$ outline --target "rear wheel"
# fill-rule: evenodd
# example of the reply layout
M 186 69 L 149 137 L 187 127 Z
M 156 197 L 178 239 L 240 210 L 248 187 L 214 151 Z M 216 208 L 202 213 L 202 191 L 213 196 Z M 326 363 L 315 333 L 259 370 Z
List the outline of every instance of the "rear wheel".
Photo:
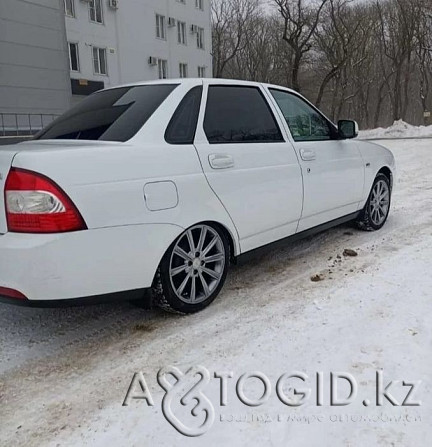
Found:
M 357 220 L 357 224 L 360 229 L 367 231 L 375 231 L 382 228 L 386 222 L 389 214 L 391 202 L 391 192 L 390 179 L 385 175 L 380 173 L 377 176 L 372 187 L 372 189 L 367 202 L 358 219 Z
M 219 227 L 208 224 L 199 224 L 185 231 L 169 248 L 161 262 L 154 283 L 155 301 L 161 308 L 173 312 L 187 314 L 199 311 L 209 305 L 217 296 L 221 290 L 226 278 L 229 262 L 229 243 L 224 233 Z

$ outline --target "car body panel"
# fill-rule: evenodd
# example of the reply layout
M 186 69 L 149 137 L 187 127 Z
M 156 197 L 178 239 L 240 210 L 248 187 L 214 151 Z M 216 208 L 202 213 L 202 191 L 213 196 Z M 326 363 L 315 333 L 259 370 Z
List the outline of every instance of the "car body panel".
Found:
M 354 141 L 331 141 L 324 144 L 294 142 L 284 118 L 267 90 L 269 86 L 251 82 L 218 80 L 189 79 L 151 82 L 141 84 L 173 83 L 178 85 L 135 136 L 126 142 L 67 140 L 47 140 L 35 141 L 0 147 L 0 286 L 16 289 L 32 300 L 48 300 L 71 299 L 151 287 L 158 266 L 166 250 L 187 228 L 202 222 L 213 222 L 223 226 L 232 240 L 233 257 L 362 209 L 366 201 L 374 179 L 379 170 L 386 167 L 395 172 L 394 158 L 390 151 L 368 142 Z M 3 188 L 11 166 L 41 173 L 56 182 L 69 196 L 85 220 L 88 230 L 61 234 L 18 234 L 7 232 Z M 212 84 L 242 85 L 258 87 L 264 94 L 286 141 L 280 143 L 210 145 L 203 130 L 207 87 Z M 172 115 L 187 92 L 192 88 L 203 84 L 203 97 L 194 144 L 175 145 L 166 143 L 164 136 Z M 227 154 L 234 159 L 234 166 L 223 169 L 213 169 L 209 156 Z M 312 161 L 301 160 L 303 149 L 316 151 L 317 157 Z
M 0 235 L 7 233 L 7 225 L 5 207 L 5 201 L 3 192 L 5 183 L 11 166 L 14 158 L 17 152 L 16 146 L 0 146 Z
M 313 151 L 316 155 L 316 159 L 311 161 L 305 161 L 301 159 L 304 183 L 304 204 L 302 216 L 298 230 L 299 232 L 356 211 L 359 204 L 362 200 L 364 188 L 364 172 L 365 166 L 356 142 L 348 140 L 343 141 L 324 141 L 319 143 L 305 142 L 296 143 L 295 147 L 299 154 L 303 151 Z
M 269 91 L 276 87 L 266 84 L 265 89 L 269 100 L 275 107 L 282 121 L 285 132 L 294 147 L 301 167 L 303 179 L 304 197 L 303 209 L 297 232 L 303 231 L 352 213 L 358 209 L 358 204 L 362 201 L 364 186 L 364 165 L 357 141 L 349 140 L 305 141 L 295 141 L 291 133 L 288 125 L 275 99 Z M 307 104 L 315 110 L 333 126 L 329 119 L 304 98 L 290 89 L 277 87 L 276 90 L 299 97 Z
M 367 141 L 358 141 L 359 147 L 365 167 L 365 179 L 362 200 L 359 206 L 359 210 L 363 208 L 367 200 L 374 181 L 379 171 L 386 167 L 391 172 L 392 176 L 391 181 L 393 189 L 397 181 L 397 170 L 394 156 L 390 150 L 378 144 Z
M 42 301 L 49 300 L 72 299 L 151 287 L 155 271 L 166 249 L 184 230 L 180 226 L 165 224 L 147 224 L 104 228 L 70 233 L 41 235 L 8 233 L 0 236 L 0 282 L 2 286 L 18 290 L 30 300 Z
M 242 252 L 251 250 L 296 232 L 302 209 L 303 194 L 301 170 L 291 142 L 261 143 L 209 144 L 203 128 L 208 89 L 209 85 L 215 85 L 206 80 L 196 136 L 195 143 L 202 167 L 210 186 L 226 208 L 237 228 Z M 210 162 L 210 157 L 231 157 L 233 165 L 225 169 L 215 169 Z M 278 126 L 281 127 L 280 120 L 272 107 Z M 219 81 L 216 85 L 224 85 L 224 81 Z
M 124 143 L 57 140 L 35 141 L 22 146 L 14 161 L 14 166 L 29 169 L 44 174 L 60 185 L 66 191 L 81 213 L 88 227 L 92 229 L 126 225 L 133 225 L 149 223 L 162 223 L 178 225 L 185 228 L 205 220 L 213 220 L 223 225 L 232 236 L 234 243 L 234 256 L 240 252 L 235 226 L 220 201 L 214 194 L 206 180 L 194 145 L 171 145 L 165 142 L 164 134 L 171 117 L 182 98 L 190 88 L 202 84 L 201 80 L 184 82 L 175 90 L 132 139 Z M 147 183 L 170 181 L 175 184 L 178 194 L 178 205 L 174 208 L 152 211 L 146 206 L 143 189 Z M 191 196 L 195 197 L 194 201 L 188 200 Z

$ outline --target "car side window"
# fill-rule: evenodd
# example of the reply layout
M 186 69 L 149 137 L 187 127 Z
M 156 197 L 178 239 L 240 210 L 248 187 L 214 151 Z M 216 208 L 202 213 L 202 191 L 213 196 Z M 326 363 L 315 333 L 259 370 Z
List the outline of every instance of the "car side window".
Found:
M 284 141 L 280 130 L 270 107 L 259 88 L 244 86 L 230 86 L 214 85 L 209 87 L 204 124 L 204 130 L 210 144 L 237 143 L 271 143 Z
M 202 86 L 198 86 L 191 89 L 185 96 L 176 110 L 165 132 L 165 139 L 167 143 L 180 145 L 187 144 L 193 144 L 195 136 L 202 96 Z
M 270 92 L 279 106 L 289 127 L 294 140 L 299 142 L 304 141 L 316 141 L 331 140 L 333 137 L 333 132 L 330 124 L 325 118 L 306 102 L 296 95 L 291 93 L 275 89 L 270 89 Z

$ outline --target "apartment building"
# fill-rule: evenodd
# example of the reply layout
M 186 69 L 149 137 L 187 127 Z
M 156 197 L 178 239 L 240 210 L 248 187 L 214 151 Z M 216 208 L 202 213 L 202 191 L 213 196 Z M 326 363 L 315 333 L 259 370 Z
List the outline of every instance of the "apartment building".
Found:
M 4 127 L 9 129 L 15 126 L 42 126 L 51 120 L 53 115 L 61 114 L 70 104 L 70 79 L 63 4 L 63 0 L 0 0 L 0 137 Z
M 0 0 L 0 136 L 14 132 L 16 127 L 33 131 L 67 109 L 70 105 L 97 90 L 129 82 L 151 80 L 162 78 L 203 77 L 212 75 L 210 0 Z
M 71 85 L 74 101 L 85 95 L 102 88 L 130 82 L 168 78 L 197 77 L 212 76 L 210 0 L 64 0 L 66 34 L 68 43 Z

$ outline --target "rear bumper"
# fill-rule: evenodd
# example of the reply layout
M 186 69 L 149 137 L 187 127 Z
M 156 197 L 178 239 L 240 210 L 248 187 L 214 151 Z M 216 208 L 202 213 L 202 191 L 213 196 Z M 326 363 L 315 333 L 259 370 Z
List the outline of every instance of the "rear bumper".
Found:
M 121 299 L 130 293 L 135 296 L 151 287 L 155 273 L 162 257 L 169 246 L 183 230 L 180 226 L 165 224 L 150 224 L 146 225 L 125 226 L 60 234 L 46 235 L 6 233 L 0 237 L 0 286 L 18 291 L 28 299 L 13 300 L 14 304 L 42 306 L 45 301 L 56 302 L 66 300 L 73 305 L 89 302 L 104 302 L 114 299 Z M 4 297 L 8 302 L 13 301 Z
M 107 294 L 103 295 L 61 300 L 38 300 L 18 299 L 0 295 L 0 303 L 8 304 L 25 307 L 42 308 L 49 308 L 72 307 L 104 304 L 112 302 L 127 301 L 139 301 L 146 305 L 149 309 L 152 305 L 152 291 L 151 287 L 146 289 L 141 289 Z

